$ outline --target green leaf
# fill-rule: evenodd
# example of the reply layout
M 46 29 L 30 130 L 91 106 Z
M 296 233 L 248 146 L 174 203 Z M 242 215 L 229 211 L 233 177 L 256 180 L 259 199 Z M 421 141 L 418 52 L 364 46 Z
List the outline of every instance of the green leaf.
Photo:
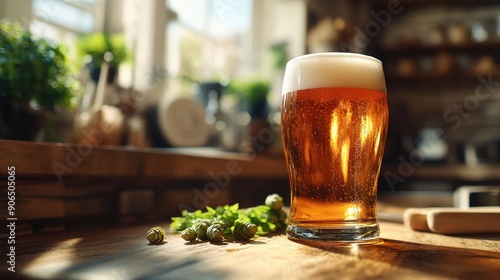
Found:
M 206 206 L 207 212 L 210 213 L 214 214 L 215 215 L 216 214 L 216 210 L 210 207 L 211 206 Z
M 229 207 L 230 211 L 235 212 L 237 212 L 239 208 L 239 203 L 237 203 L 233 204 L 233 205 Z

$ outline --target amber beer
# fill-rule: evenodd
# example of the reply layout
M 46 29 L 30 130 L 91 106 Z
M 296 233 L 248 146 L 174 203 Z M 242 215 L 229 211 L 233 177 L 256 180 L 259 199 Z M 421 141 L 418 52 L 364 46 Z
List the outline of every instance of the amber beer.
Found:
M 388 121 L 388 109 L 384 75 L 381 62 L 374 58 L 358 54 L 336 53 L 324 53 L 302 56 L 292 60 L 287 65 L 284 81 L 282 99 L 282 129 L 284 146 L 291 188 L 291 206 L 290 219 L 287 233 L 290 238 L 329 240 L 357 242 L 370 242 L 378 237 L 379 231 L 376 215 L 376 205 L 377 183 L 385 144 Z

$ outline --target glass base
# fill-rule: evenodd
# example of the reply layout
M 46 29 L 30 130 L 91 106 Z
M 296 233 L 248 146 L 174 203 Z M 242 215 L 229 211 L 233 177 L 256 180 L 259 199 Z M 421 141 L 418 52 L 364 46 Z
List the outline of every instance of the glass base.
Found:
M 330 227 L 321 228 L 315 227 L 306 227 L 298 225 L 289 225 L 286 232 L 289 239 L 303 240 L 326 241 L 353 243 L 376 243 L 380 240 L 379 235 L 380 233 L 378 223 L 369 223 L 371 224 L 342 225 L 338 225 Z

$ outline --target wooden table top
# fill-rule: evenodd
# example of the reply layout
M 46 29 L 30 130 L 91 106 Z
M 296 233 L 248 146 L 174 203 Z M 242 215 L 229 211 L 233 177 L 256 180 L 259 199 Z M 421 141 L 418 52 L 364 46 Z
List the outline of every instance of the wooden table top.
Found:
M 324 242 L 303 244 L 291 241 L 284 235 L 262 236 L 245 243 L 225 243 L 217 245 L 206 242 L 187 243 L 174 232 L 168 232 L 166 244 L 150 245 L 145 237 L 146 230 L 155 225 L 141 225 L 125 226 L 103 229 L 90 229 L 16 237 L 16 273 L 8 272 L 5 261 L 1 262 L 0 279 L 7 279 L 78 279 L 399 279 L 500 279 L 500 235 L 476 236 L 448 236 L 412 231 L 397 223 L 380 222 L 383 243 L 377 245 L 340 247 Z M 6 242 L 2 241 L 2 260 L 6 255 Z

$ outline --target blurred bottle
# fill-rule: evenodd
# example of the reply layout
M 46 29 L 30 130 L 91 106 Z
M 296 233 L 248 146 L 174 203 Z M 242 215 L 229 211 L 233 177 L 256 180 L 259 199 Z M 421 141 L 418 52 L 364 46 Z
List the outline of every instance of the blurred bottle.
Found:
M 236 133 L 234 121 L 231 119 L 230 115 L 223 111 L 220 105 L 219 100 L 219 94 L 214 90 L 210 90 L 208 94 L 208 98 L 207 105 L 205 111 L 205 120 L 210 128 L 210 137 L 208 142 L 208 146 L 217 147 L 222 148 L 226 150 L 232 150 L 238 145 L 235 143 L 235 133 Z

